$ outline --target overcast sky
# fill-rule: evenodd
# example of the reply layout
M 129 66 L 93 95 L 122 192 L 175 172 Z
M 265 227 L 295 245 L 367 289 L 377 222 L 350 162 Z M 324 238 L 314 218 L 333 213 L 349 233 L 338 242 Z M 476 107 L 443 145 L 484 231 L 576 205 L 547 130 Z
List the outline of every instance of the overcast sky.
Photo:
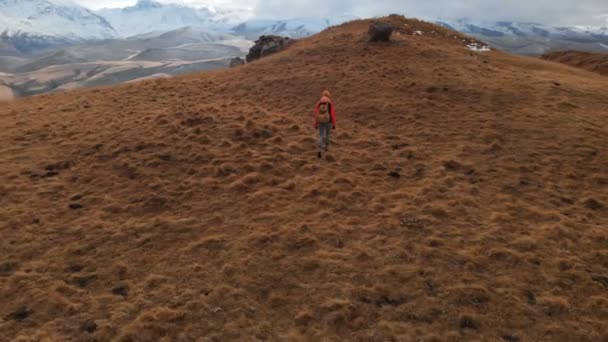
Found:
M 499 19 L 537 22 L 555 24 L 595 25 L 606 23 L 608 18 L 608 0 L 231 0 L 160 0 L 160 2 L 167 2 L 222 6 L 251 8 L 258 16 L 270 18 L 284 18 L 308 16 L 326 16 L 348 14 L 364 17 L 398 13 L 413 17 L 429 18 L 444 17 L 467 17 L 480 20 L 495 20 Z M 92 8 L 107 7 L 122 7 L 134 4 L 137 0 L 73 0 L 85 6 Z

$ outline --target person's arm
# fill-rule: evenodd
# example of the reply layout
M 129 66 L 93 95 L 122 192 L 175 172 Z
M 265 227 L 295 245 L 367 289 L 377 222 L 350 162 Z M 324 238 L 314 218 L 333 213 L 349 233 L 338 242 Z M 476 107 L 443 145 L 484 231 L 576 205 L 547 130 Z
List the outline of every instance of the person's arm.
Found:
M 318 124 L 317 119 L 319 112 L 319 103 L 317 103 L 313 112 L 313 125 L 316 130 L 318 128 Z

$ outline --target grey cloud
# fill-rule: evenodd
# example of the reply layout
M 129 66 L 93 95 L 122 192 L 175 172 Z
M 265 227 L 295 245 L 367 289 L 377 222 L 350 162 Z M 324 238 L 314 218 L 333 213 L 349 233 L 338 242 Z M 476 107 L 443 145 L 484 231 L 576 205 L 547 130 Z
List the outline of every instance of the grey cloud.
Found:
M 425 19 L 466 17 L 477 20 L 512 20 L 545 23 L 556 25 L 595 25 L 606 24 L 608 17 L 608 0 L 157 0 L 163 2 L 169 2 L 205 5 L 209 4 L 221 6 L 254 8 L 256 16 L 275 19 L 311 16 L 333 16 L 345 14 L 351 14 L 363 17 L 379 16 L 394 13 Z M 86 6 L 95 8 L 104 7 L 123 7 L 134 3 L 138 0 L 73 0 Z
M 361 0 L 313 0 L 305 1 L 259 0 L 256 9 L 256 15 L 272 18 L 277 18 L 311 16 L 326 16 L 346 14 L 353 14 L 364 17 L 383 15 L 391 13 L 398 13 L 414 17 L 431 18 L 444 17 L 448 18 L 461 17 L 466 17 L 478 20 L 513 20 L 557 24 L 569 24 L 594 25 L 606 23 L 606 16 L 608 12 L 608 0 L 465 0 L 389 0 L 385 1 Z

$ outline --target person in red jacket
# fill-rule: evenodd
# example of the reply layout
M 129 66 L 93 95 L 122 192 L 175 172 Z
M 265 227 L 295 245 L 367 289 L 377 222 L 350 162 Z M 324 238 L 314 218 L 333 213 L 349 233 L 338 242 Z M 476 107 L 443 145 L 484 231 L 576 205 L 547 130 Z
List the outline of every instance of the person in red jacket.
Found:
M 336 111 L 335 106 L 330 96 L 331 96 L 330 92 L 326 90 L 323 93 L 321 98 L 315 106 L 313 117 L 313 121 L 315 129 L 318 129 L 319 133 L 318 146 L 318 158 L 322 158 L 322 150 L 327 151 L 330 143 L 330 131 L 336 129 Z

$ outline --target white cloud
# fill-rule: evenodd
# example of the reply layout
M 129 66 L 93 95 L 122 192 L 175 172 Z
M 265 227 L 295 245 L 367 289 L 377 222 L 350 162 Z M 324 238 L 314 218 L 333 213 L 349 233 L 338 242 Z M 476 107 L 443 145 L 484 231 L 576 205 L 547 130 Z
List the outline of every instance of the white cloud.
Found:
M 448 0 L 386 0 L 382 1 L 364 0 L 312 0 L 293 3 L 282 0 L 263 0 L 258 2 L 257 11 L 258 15 L 277 16 L 286 15 L 290 16 L 299 15 L 325 15 L 340 14 L 346 12 L 361 16 L 373 16 L 394 13 L 404 14 L 408 16 L 427 18 L 448 17 L 467 17 L 478 20 L 510 20 L 564 24 L 596 24 L 605 22 L 597 16 L 603 14 L 608 14 L 608 0 L 602 0 Z
M 511 20 L 537 22 L 555 24 L 569 24 L 592 25 L 605 24 L 608 19 L 608 0 L 443 0 L 304 0 L 158 0 L 167 3 L 172 2 L 198 6 L 209 5 L 219 7 L 227 7 L 250 8 L 255 11 L 257 16 L 269 18 L 287 18 L 309 16 L 326 16 L 352 14 L 362 17 L 378 16 L 393 13 L 404 14 L 409 17 L 430 18 L 444 17 L 448 18 L 459 17 L 466 17 L 478 20 Z M 135 4 L 136 0 L 74 0 L 89 8 L 114 7 L 123 7 Z
M 258 5 L 257 1 L 239 0 L 235 1 L 227 0 L 154 0 L 152 1 L 163 3 L 172 3 L 195 7 L 208 6 L 228 8 L 241 8 L 254 10 L 252 9 Z M 72 0 L 83 6 L 94 9 L 107 8 L 122 8 L 135 5 L 138 0 Z

